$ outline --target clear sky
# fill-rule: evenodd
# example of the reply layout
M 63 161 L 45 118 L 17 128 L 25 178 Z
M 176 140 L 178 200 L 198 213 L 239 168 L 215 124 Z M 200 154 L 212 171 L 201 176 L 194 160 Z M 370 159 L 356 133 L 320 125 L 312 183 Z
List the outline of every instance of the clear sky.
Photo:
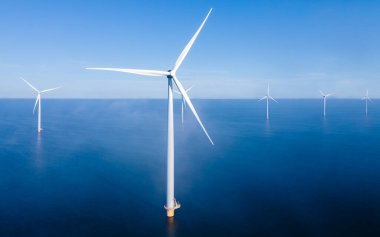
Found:
M 107 0 L 79 1 L 75 0 L 55 1 L 34 1 L 1 0 L 0 5 L 0 98 L 34 97 L 33 92 L 18 77 L 23 76 L 38 88 L 42 89 L 61 85 L 65 87 L 45 96 L 52 98 L 166 98 L 167 82 L 165 78 L 139 76 L 123 73 L 85 70 L 86 67 L 115 67 L 166 70 L 171 68 L 182 50 L 199 26 L 211 6 L 214 10 L 177 74 L 185 87 L 196 85 L 189 95 L 193 98 L 256 98 L 264 96 L 267 83 L 271 85 L 272 96 L 276 98 L 319 98 L 318 90 L 335 93 L 337 97 L 362 97 L 368 87 L 371 97 L 380 97 L 380 1 L 351 0 L 328 0 L 324 1 L 290 0 L 235 1 L 231 0 L 165 1 L 130 0 L 126 1 Z

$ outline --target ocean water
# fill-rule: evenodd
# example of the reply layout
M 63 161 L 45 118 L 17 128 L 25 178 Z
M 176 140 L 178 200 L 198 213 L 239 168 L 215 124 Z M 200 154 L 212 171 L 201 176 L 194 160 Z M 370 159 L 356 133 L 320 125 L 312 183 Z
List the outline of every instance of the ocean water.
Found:
M 166 100 L 42 100 L 42 134 L 37 134 L 37 117 L 32 114 L 34 100 L 0 100 L 0 236 L 246 236 L 380 236 L 380 100 L 369 104 L 369 116 L 365 117 L 363 101 L 330 99 L 327 104 L 327 118 L 322 117 L 322 100 L 280 100 L 270 105 L 270 121 L 265 121 L 265 104 L 254 100 L 194 100 L 194 104 L 216 145 L 210 144 L 188 109 L 185 113 L 185 123 L 181 124 L 179 99 L 175 101 L 175 195 L 182 207 L 175 211 L 175 219 L 166 219 L 164 207 L 166 191 L 166 158 L 167 114 Z

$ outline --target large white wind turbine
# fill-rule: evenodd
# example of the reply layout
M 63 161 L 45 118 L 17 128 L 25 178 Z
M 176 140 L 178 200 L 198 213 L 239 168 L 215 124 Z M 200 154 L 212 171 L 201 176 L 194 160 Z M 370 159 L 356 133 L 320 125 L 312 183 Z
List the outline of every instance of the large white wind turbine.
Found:
M 175 93 L 181 96 L 181 101 L 182 99 L 181 106 L 181 116 L 182 126 L 184 122 L 184 110 L 187 106 L 183 96 L 182 95 L 179 91 L 175 90 L 174 91 Z M 185 90 L 187 92 L 189 92 L 193 87 L 192 85 L 191 87 Z
M 322 95 L 324 103 L 324 110 L 323 114 L 325 118 L 326 114 L 326 101 L 327 97 L 331 96 L 332 94 L 333 96 L 333 93 L 325 94 L 321 91 L 320 92 L 321 96 Z
M 278 103 L 278 101 L 277 101 L 272 97 L 270 96 L 269 91 L 269 85 L 268 83 L 267 93 L 264 97 L 259 100 L 260 101 L 266 99 L 266 119 L 269 120 L 269 101 L 270 99 Z
M 176 200 L 174 196 L 174 139 L 173 104 L 173 81 L 183 97 L 186 103 L 194 115 L 196 119 L 211 143 L 212 145 L 213 142 L 202 123 L 188 95 L 181 82 L 177 79 L 176 73 L 178 69 L 184 60 L 204 25 L 210 14 L 212 10 L 211 8 L 206 17 L 196 32 L 181 53 L 178 58 L 172 69 L 167 71 L 149 70 L 134 69 L 114 68 L 88 68 L 86 69 L 101 70 L 123 72 L 141 75 L 154 76 L 163 76 L 167 78 L 168 82 L 168 127 L 167 160 L 167 196 L 165 208 L 167 212 L 167 216 L 170 217 L 174 216 L 174 210 L 180 207 L 180 205 Z
M 369 93 L 367 88 L 366 95 L 361 99 L 365 100 L 365 112 L 367 116 L 368 114 L 368 100 L 372 102 L 371 98 L 369 97 Z
M 34 107 L 33 111 L 33 115 L 34 113 L 38 102 L 38 132 L 39 134 L 42 130 L 41 125 L 41 95 L 42 93 L 58 89 L 59 87 L 58 87 L 47 89 L 40 91 L 37 89 L 31 84 L 26 80 L 23 78 L 21 78 L 24 82 L 30 86 L 33 90 L 37 92 L 37 96 Z

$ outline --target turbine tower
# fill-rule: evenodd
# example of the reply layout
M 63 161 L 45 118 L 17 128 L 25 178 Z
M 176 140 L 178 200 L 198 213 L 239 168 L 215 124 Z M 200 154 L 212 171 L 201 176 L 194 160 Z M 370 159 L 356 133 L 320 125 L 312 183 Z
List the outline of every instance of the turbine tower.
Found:
M 367 88 L 366 95 L 361 99 L 365 100 L 365 112 L 367 117 L 368 113 L 368 101 L 371 101 L 372 102 L 371 98 L 369 97 L 369 93 Z
M 114 68 L 88 68 L 86 69 L 112 71 L 129 73 L 141 75 L 152 76 L 163 76 L 167 78 L 168 84 L 168 130 L 167 157 L 167 195 L 165 208 L 167 212 L 167 217 L 174 217 L 174 210 L 180 207 L 180 205 L 176 200 L 174 196 L 174 133 L 173 110 L 173 81 L 184 99 L 186 103 L 190 109 L 212 145 L 213 145 L 213 142 L 202 123 L 187 93 L 182 84 L 178 79 L 176 75 L 177 71 L 181 65 L 187 55 L 200 32 L 208 18 L 212 10 L 211 8 L 210 10 L 200 26 L 181 53 L 178 58 L 172 69 L 167 71 L 149 70 L 134 69 Z
M 321 91 L 320 92 L 321 96 L 322 95 L 324 103 L 324 110 L 323 114 L 325 118 L 326 114 L 326 101 L 327 97 L 331 96 L 332 94 L 333 96 L 333 93 L 325 94 Z
M 31 84 L 26 80 L 23 78 L 21 78 L 24 82 L 30 86 L 33 90 L 37 92 L 37 96 L 34 107 L 33 111 L 33 115 L 34 113 L 38 102 L 38 132 L 39 134 L 42 130 L 41 125 L 41 94 L 46 92 L 58 89 L 59 87 L 52 88 L 40 91 L 37 89 Z
M 269 84 L 268 82 L 267 93 L 264 97 L 259 100 L 260 101 L 266 99 L 266 119 L 269 120 L 269 99 L 270 99 L 276 102 L 277 103 L 279 102 L 277 101 L 272 97 L 270 96 L 269 92 L 270 88 L 269 90 Z
M 182 126 L 184 122 L 184 110 L 187 106 L 183 96 L 182 95 L 179 91 L 175 90 L 174 91 L 175 93 L 181 96 L 182 103 L 181 104 L 181 116 Z M 189 92 L 193 87 L 192 85 L 191 87 L 185 90 L 187 92 Z

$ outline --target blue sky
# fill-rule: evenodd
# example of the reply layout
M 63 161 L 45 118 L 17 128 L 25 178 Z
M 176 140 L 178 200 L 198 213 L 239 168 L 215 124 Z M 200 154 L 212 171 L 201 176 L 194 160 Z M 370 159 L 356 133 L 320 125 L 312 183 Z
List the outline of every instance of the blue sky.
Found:
M 0 98 L 34 97 L 33 92 L 18 78 L 22 76 L 40 89 L 63 85 L 62 89 L 45 96 L 52 98 L 165 98 L 167 82 L 164 78 L 153 78 L 122 73 L 84 70 L 88 67 L 116 67 L 166 70 L 172 67 L 181 51 L 197 29 L 210 8 L 214 9 L 209 19 L 177 74 L 186 87 L 196 85 L 189 95 L 193 98 L 258 98 L 264 95 L 267 83 L 271 84 L 272 96 L 276 98 L 319 98 L 318 90 L 336 93 L 336 97 L 343 98 L 362 97 L 368 87 L 371 97 L 380 97 L 380 1 L 283 1 L 132 1 L 16 1 L 1 0 L 0 8 Z

